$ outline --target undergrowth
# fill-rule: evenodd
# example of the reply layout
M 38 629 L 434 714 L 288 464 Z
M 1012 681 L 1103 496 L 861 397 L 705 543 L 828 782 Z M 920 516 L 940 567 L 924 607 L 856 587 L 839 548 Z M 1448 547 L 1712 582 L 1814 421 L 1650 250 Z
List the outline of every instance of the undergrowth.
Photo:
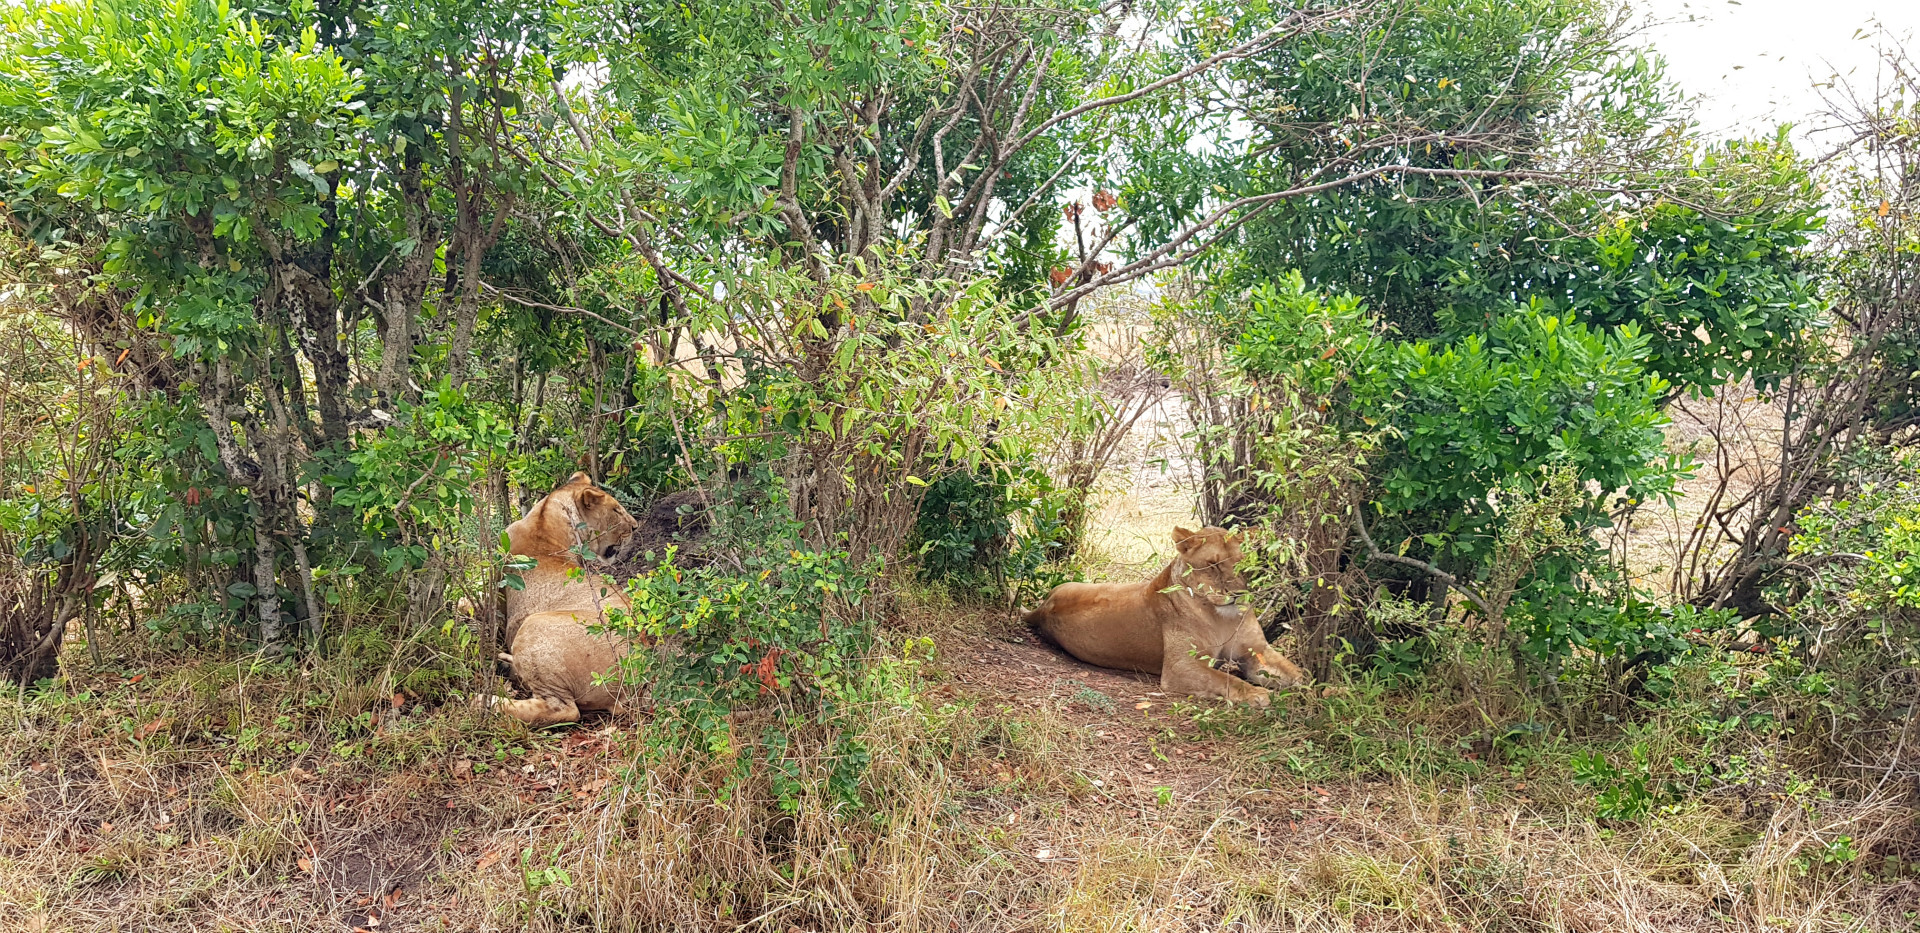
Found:
M 468 710 L 469 652 L 453 630 L 352 639 L 328 657 L 296 662 L 190 660 L 155 652 L 74 654 L 65 680 L 0 696 L 8 777 L 0 791 L 0 922 L 13 929 L 312 929 L 336 922 L 371 930 L 772 929 L 867 930 L 1487 929 L 1910 929 L 1920 899 L 1911 808 L 1804 769 L 1793 735 L 1725 722 L 1726 684 L 1791 675 L 1784 658 L 1736 656 L 1673 668 L 1664 693 L 1617 718 L 1569 728 L 1550 705 L 1486 679 L 1499 662 L 1446 651 L 1419 677 L 1358 671 L 1328 695 L 1286 693 L 1270 712 L 1155 699 L 1145 711 L 1075 679 L 1048 699 L 977 686 L 973 647 L 999 629 L 972 621 L 941 642 L 883 633 L 860 692 L 870 700 L 836 724 L 794 720 L 775 702 L 730 718 L 731 749 L 661 752 L 644 717 L 607 717 L 540 733 Z

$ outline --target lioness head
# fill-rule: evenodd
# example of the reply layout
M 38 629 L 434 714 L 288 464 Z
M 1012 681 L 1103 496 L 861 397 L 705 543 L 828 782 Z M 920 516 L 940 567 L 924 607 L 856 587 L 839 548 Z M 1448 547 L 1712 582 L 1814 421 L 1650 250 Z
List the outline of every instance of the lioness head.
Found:
M 601 558 L 611 558 L 621 546 L 627 542 L 639 524 L 612 495 L 597 486 L 585 472 L 576 472 L 550 495 L 549 500 L 564 500 L 571 506 L 568 517 L 580 541 Z
M 1247 590 L 1247 583 L 1238 568 L 1242 555 L 1238 533 L 1228 533 L 1223 528 L 1208 526 L 1196 532 L 1176 526 L 1173 535 L 1177 553 L 1172 582 L 1215 606 L 1230 606 L 1237 595 Z

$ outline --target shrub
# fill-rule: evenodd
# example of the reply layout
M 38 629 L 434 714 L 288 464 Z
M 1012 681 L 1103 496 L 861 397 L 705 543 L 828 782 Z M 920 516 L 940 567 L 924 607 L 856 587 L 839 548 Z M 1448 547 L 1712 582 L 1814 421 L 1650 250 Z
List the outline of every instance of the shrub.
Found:
M 861 609 L 879 567 L 856 565 L 843 550 L 817 550 L 805 543 L 799 523 L 785 517 L 780 485 L 768 482 L 748 494 L 743 491 L 716 505 L 713 537 L 705 549 L 708 561 L 694 566 L 683 561 L 677 547 L 668 547 L 651 570 L 628 582 L 631 612 L 612 611 L 609 628 L 653 650 L 635 650 L 623 663 L 622 677 L 630 683 L 645 683 L 670 726 L 669 742 L 696 733 L 717 752 L 728 747 L 727 713 L 775 702 L 829 721 L 856 695 L 854 671 L 873 648 L 873 620 Z
M 1065 581 L 1059 573 L 1048 573 L 1045 566 L 1062 557 L 1077 530 L 1071 527 L 1076 503 L 1073 491 L 1060 488 L 1043 468 L 1016 460 L 1003 465 L 950 472 L 928 484 L 908 546 L 919 557 L 921 578 L 945 585 L 957 595 L 977 597 L 987 601 L 1005 601 L 1009 586 L 1034 589 Z

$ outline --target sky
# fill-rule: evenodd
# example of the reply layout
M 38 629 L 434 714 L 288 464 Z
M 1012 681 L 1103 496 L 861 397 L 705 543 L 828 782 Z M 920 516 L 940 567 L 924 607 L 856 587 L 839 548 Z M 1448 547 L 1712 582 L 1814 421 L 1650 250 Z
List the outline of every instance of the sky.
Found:
M 1885 39 L 1881 28 L 1902 39 L 1909 50 L 1920 55 L 1920 0 L 1633 0 L 1656 24 L 1648 27 L 1643 37 L 1668 61 L 1669 75 L 1686 91 L 1700 98 L 1699 121 L 1710 136 L 1750 136 L 1769 132 L 1782 121 L 1796 123 L 1795 141 L 1802 152 L 1818 156 L 1839 140 L 1823 145 L 1815 117 L 1823 103 L 1817 84 L 1841 75 L 1863 90 L 1871 89 L 1878 59 L 1876 48 Z

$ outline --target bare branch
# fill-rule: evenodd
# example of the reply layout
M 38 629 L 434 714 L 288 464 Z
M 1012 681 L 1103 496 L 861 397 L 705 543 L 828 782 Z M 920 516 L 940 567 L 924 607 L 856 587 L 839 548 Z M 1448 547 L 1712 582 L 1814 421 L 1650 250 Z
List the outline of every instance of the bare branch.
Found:
M 1420 571 L 1437 580 L 1461 592 L 1490 620 L 1498 617 L 1482 597 L 1471 588 L 1467 587 L 1456 577 L 1427 562 L 1381 550 L 1374 541 L 1366 527 L 1359 507 L 1355 507 L 1353 513 L 1353 526 L 1367 549 L 1367 559 L 1396 564 Z
M 1132 281 L 1159 270 L 1183 264 L 1197 256 L 1277 202 L 1347 186 L 1373 178 L 1391 175 L 1409 175 L 1450 178 L 1481 178 L 1511 180 L 1567 181 L 1581 178 L 1567 173 L 1533 170 L 1469 169 L 1447 169 L 1405 165 L 1385 165 L 1362 170 L 1328 181 L 1298 186 L 1280 191 L 1242 197 L 1222 205 L 1139 260 L 1100 276 L 1068 292 L 1055 296 L 1050 302 L 1054 309 L 1079 299 L 1097 289 Z M 1235 212 L 1253 208 L 1190 248 L 1183 248 Z
M 636 338 L 645 338 L 642 333 L 630 327 L 611 320 L 589 310 L 573 307 L 559 306 L 522 298 L 488 283 L 480 282 L 480 288 L 503 299 L 525 307 L 561 313 L 585 316 L 622 331 Z

